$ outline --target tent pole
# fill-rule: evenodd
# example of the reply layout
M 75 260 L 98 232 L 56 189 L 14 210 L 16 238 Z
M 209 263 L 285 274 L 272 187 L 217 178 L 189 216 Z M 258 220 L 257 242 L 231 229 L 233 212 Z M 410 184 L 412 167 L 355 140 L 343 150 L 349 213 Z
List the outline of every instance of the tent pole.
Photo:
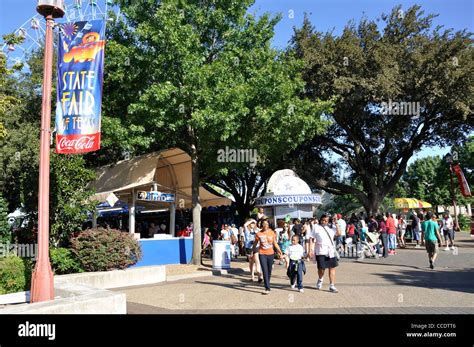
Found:
M 174 202 L 173 201 L 170 205 L 170 228 L 169 228 L 171 236 L 173 237 L 177 236 L 175 234 L 175 228 L 176 222 L 175 224 L 176 216 L 176 203 Z
M 129 233 L 133 235 L 134 235 L 135 231 L 135 214 L 136 198 L 135 191 L 136 190 L 132 189 L 132 204 L 130 208 L 129 209 Z

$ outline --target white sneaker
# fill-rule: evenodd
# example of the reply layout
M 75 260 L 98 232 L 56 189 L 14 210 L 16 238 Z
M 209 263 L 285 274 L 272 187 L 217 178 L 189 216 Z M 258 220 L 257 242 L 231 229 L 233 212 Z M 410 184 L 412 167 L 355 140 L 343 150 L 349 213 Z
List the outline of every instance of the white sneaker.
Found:
M 448 251 L 451 249 L 448 247 L 446 247 L 445 246 L 444 251 Z
M 296 284 L 292 284 L 291 287 L 293 289 L 297 288 L 296 287 Z
M 417 244 L 415 247 L 416 248 L 420 248 L 420 245 Z
M 333 285 L 329 285 L 331 286 L 329 288 L 330 292 L 337 293 L 338 293 L 338 292 L 337 288 Z
M 456 248 L 455 246 L 452 246 L 451 249 L 452 250 L 454 251 Z
M 298 290 L 300 291 L 298 292 L 303 293 L 304 291 L 304 289 L 302 288 Z
M 321 289 L 323 284 L 323 280 L 322 279 L 318 279 L 316 286 L 316 289 L 320 290 Z

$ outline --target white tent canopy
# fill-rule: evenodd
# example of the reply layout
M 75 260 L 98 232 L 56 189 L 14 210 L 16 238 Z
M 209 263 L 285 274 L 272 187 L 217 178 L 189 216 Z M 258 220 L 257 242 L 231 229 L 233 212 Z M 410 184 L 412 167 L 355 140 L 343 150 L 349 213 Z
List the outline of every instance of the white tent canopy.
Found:
M 177 148 L 173 148 L 136 157 L 132 159 L 121 161 L 115 164 L 102 167 L 98 169 L 97 180 L 90 186 L 95 189 L 97 193 L 93 196 L 93 200 L 104 201 L 111 192 L 121 197 L 122 200 L 128 196 L 128 202 L 132 201 L 132 191 L 137 191 L 141 190 L 148 191 L 152 188 L 155 182 L 158 186 L 158 190 L 163 192 L 176 194 L 176 202 L 179 207 L 190 208 L 192 204 L 191 158 L 187 153 Z M 208 191 L 204 187 L 199 188 L 201 206 L 205 207 L 212 206 L 229 205 L 233 202 L 225 197 L 216 195 Z M 161 203 L 153 202 L 154 206 Z M 179 206 L 180 200 L 184 205 Z

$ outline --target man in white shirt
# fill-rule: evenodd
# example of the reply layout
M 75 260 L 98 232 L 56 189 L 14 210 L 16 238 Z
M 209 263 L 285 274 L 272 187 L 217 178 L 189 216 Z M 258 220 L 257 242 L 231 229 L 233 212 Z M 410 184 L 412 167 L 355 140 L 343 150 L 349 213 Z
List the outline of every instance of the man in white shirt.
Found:
M 310 245 L 311 257 L 315 256 L 318 268 L 318 281 L 316 285 L 316 289 L 321 289 L 322 287 L 325 269 L 329 269 L 329 273 L 330 285 L 329 290 L 332 292 L 337 293 L 338 291 L 335 286 L 336 272 L 336 268 L 338 265 L 338 260 L 336 256 L 336 250 L 334 242 L 334 238 L 340 236 L 341 232 L 336 222 L 336 218 L 333 219 L 333 226 L 332 228 L 328 226 L 329 220 L 329 215 L 324 215 L 320 218 L 320 222 L 311 233 L 312 240 Z
M 337 214 L 337 226 L 339 227 L 340 233 L 341 235 L 337 237 L 337 247 L 345 250 L 346 238 L 346 229 L 347 225 L 341 214 Z
M 228 224 L 224 225 L 220 233 L 221 233 L 221 236 L 222 240 L 226 241 L 230 241 L 230 234 Z

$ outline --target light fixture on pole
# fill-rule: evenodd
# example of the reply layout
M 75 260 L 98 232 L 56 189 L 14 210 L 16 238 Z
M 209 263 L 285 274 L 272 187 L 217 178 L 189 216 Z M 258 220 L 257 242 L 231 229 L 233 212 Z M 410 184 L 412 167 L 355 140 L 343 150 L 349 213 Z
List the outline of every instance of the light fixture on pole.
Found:
M 42 91 L 42 104 L 40 138 L 39 190 L 38 195 L 38 255 L 36 265 L 32 276 L 31 293 L 31 302 L 36 302 L 54 300 L 54 292 L 53 275 L 49 258 L 49 197 L 50 191 L 49 187 L 50 183 L 50 131 L 51 109 L 51 95 L 53 52 L 53 36 L 54 18 L 61 18 L 64 14 L 64 0 L 38 0 L 37 7 L 37 12 L 46 18 L 46 29 L 44 53 L 44 73 Z
M 455 230 L 458 230 L 459 227 L 457 209 L 457 204 L 455 194 L 454 183 L 452 173 L 453 171 L 452 166 L 454 161 L 454 157 L 451 153 L 447 153 L 444 158 L 445 160 L 449 165 L 450 185 L 450 189 L 453 207 L 454 207 L 455 225 Z

